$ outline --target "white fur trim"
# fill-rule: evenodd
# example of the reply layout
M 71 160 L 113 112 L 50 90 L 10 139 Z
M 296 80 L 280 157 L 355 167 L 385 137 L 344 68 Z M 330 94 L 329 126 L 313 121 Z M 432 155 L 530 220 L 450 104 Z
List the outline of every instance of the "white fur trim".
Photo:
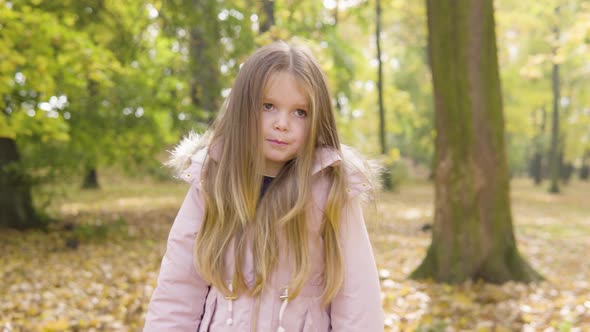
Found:
M 170 150 L 171 155 L 170 159 L 164 164 L 173 169 L 178 178 L 185 170 L 189 168 L 191 164 L 197 156 L 202 157 L 202 162 L 206 156 L 207 139 L 204 135 L 200 135 L 192 131 L 188 135 L 184 137 L 178 145 L 171 151 Z

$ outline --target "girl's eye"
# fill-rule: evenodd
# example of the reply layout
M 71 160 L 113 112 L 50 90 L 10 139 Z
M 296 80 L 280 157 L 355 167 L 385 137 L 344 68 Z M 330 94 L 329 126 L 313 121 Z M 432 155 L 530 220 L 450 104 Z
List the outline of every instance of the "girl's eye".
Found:
M 307 115 L 307 111 L 301 109 L 297 109 L 295 112 L 295 115 L 298 117 L 305 118 Z
M 269 111 L 273 109 L 274 107 L 274 105 L 270 103 L 264 103 L 263 105 L 263 109 Z

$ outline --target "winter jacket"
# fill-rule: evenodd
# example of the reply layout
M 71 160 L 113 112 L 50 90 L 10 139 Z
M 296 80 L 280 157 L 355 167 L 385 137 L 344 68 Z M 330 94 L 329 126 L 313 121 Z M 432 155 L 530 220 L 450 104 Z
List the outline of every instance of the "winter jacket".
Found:
M 198 136 L 192 134 L 176 148 L 172 161 L 174 165 L 180 172 L 179 176 L 190 184 L 190 188 L 174 222 L 169 235 L 166 252 L 163 258 L 156 288 L 150 302 L 143 331 L 265 331 L 297 332 L 354 331 L 362 332 L 383 331 L 384 321 L 377 270 L 362 212 L 362 199 L 371 188 L 370 179 L 367 175 L 369 168 L 350 148 L 343 147 L 343 157 L 330 148 L 318 148 L 314 157 L 312 195 L 315 203 L 310 205 L 308 228 L 310 274 L 299 295 L 293 299 L 286 301 L 292 266 L 284 256 L 285 250 L 279 250 L 278 266 L 259 297 L 244 295 L 234 298 L 226 298 L 223 293 L 202 279 L 193 262 L 193 246 L 202 221 L 204 202 L 201 190 L 201 171 L 207 152 L 213 159 L 217 158 L 215 150 L 203 148 Z M 321 309 L 322 277 L 324 266 L 324 252 L 321 232 L 323 211 L 329 188 L 328 180 L 323 171 L 329 167 L 343 162 L 348 184 L 349 199 L 341 214 L 341 226 L 340 237 L 344 268 L 344 281 L 336 296 L 327 307 Z M 249 287 L 253 284 L 255 277 L 252 254 L 249 250 L 245 255 L 244 279 Z M 233 255 L 229 249 L 225 257 L 226 271 L 232 271 L 234 264 Z M 227 274 L 228 287 L 232 279 L 232 274 Z M 279 249 L 286 248 L 279 242 Z

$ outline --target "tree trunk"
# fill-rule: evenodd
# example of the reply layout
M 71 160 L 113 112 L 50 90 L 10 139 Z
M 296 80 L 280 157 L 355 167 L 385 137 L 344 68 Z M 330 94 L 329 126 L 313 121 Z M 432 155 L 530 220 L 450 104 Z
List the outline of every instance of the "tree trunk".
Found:
M 492 0 L 427 0 L 429 39 L 429 55 L 432 73 L 435 102 L 436 142 L 435 213 L 431 245 L 424 260 L 411 276 L 418 279 L 429 278 L 442 282 L 459 283 L 468 280 L 481 279 L 488 282 L 501 283 L 509 280 L 526 281 L 536 280 L 540 277 L 519 254 L 513 230 L 509 193 L 509 172 L 506 159 L 503 116 Z
M 266 32 L 270 30 L 271 27 L 275 24 L 274 11 L 274 0 L 263 0 L 262 3 L 263 7 L 263 11 L 265 15 L 263 19 L 262 20 L 262 25 L 260 26 L 259 33 L 261 34 Z
M 551 136 L 551 146 L 549 164 L 550 162 L 550 176 L 551 184 L 549 190 L 550 193 L 559 193 L 559 184 L 558 184 L 560 173 L 559 146 L 559 111 L 560 93 L 559 70 L 559 64 L 557 63 L 555 58 L 557 54 L 557 46 L 553 50 L 553 57 L 554 55 L 552 70 L 553 106 L 552 131 Z M 554 26 L 554 36 L 556 44 L 559 40 L 560 36 L 560 31 L 558 26 Z M 556 15 L 559 15 L 559 7 L 555 8 Z
M 587 181 L 590 177 L 590 148 L 588 151 L 587 149 L 583 157 L 581 167 L 579 172 L 579 176 L 581 180 Z
M 99 189 L 100 187 L 98 181 L 98 177 L 96 167 L 92 167 L 87 171 L 82 187 L 84 189 Z
M 11 138 L 0 137 L 0 227 L 7 227 L 19 229 L 36 228 L 44 228 L 46 225 L 45 221 L 36 212 L 33 206 L 31 192 L 31 183 L 20 166 L 20 158 L 15 140 Z
M 336 0 L 334 11 L 334 27 L 338 26 L 339 20 L 339 15 L 340 5 L 339 0 Z
M 376 0 L 376 28 L 375 33 L 377 53 L 378 68 L 377 79 L 379 114 L 379 137 L 382 155 L 387 155 L 388 151 L 386 142 L 385 123 L 385 113 L 383 99 L 383 77 L 382 72 L 381 49 L 380 39 L 381 29 L 381 0 Z M 383 173 L 383 186 L 385 190 L 392 190 L 393 186 L 390 167 Z M 391 164 L 386 166 L 392 166 Z
M 86 168 L 82 171 L 86 171 L 86 173 L 81 186 L 82 189 L 99 189 L 100 187 L 98 181 L 96 166 L 98 164 L 99 154 L 99 145 L 91 147 L 87 147 L 84 149 L 85 159 L 83 163 Z M 87 73 L 87 87 L 88 99 L 86 102 L 86 113 L 84 116 L 89 119 L 100 120 L 97 116 L 99 112 L 100 94 L 100 87 L 99 82 L 91 78 L 89 73 Z M 93 134 L 90 130 L 94 131 L 94 135 L 98 135 L 94 128 L 84 128 L 81 130 L 77 130 L 78 135 L 89 137 Z
M 535 151 L 535 152 L 531 161 L 529 172 L 529 174 L 534 180 L 534 184 L 538 186 L 539 185 L 541 184 L 542 180 L 542 153 L 539 151 Z
M 376 55 L 378 63 L 377 83 L 378 93 L 379 119 L 379 138 L 381 149 L 381 154 L 387 154 L 387 150 L 385 138 L 385 118 L 383 100 L 383 85 L 382 72 L 381 49 L 380 41 L 381 17 L 381 11 L 380 0 L 376 0 L 376 30 L 375 34 L 377 54 Z
M 215 1 L 207 1 L 193 0 L 194 9 L 193 18 L 190 22 L 190 46 L 191 98 L 192 104 L 199 109 L 205 112 L 205 116 L 200 118 L 210 123 L 215 119 L 220 104 L 221 88 L 219 66 L 219 60 L 222 46 L 219 36 L 220 32 L 217 19 L 217 7 Z
M 535 115 L 533 121 L 536 125 L 538 121 L 539 123 L 539 130 L 537 135 L 534 140 L 534 153 L 531 162 L 529 171 L 529 175 L 533 177 L 535 185 L 540 185 L 544 177 L 544 167 L 543 167 L 545 151 L 545 146 L 544 142 L 546 122 L 547 115 L 546 114 L 545 107 L 541 107 L 534 113 Z M 540 114 L 540 122 L 537 119 L 537 114 Z

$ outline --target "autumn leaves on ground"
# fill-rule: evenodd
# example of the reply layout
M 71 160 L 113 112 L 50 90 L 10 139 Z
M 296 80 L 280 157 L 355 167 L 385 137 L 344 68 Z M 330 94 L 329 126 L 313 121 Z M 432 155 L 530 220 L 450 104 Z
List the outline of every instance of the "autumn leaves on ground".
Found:
M 381 193 L 375 205 L 367 207 L 367 221 L 380 273 L 387 329 L 393 331 L 590 331 L 590 264 L 587 259 L 590 248 L 590 183 L 575 182 L 565 187 L 561 195 L 548 195 L 544 187 L 535 187 L 526 180 L 514 180 L 512 184 L 512 204 L 516 236 L 520 250 L 547 281 L 531 285 L 511 283 L 499 286 L 475 282 L 456 286 L 408 280 L 406 276 L 419 264 L 430 241 L 430 234 L 427 226 L 432 220 L 432 186 L 428 183 L 417 183 L 404 186 L 396 193 Z M 169 228 L 187 188 L 184 184 L 118 182 L 117 186 L 106 186 L 101 190 L 70 193 L 54 201 L 54 213 L 59 219 L 48 233 L 4 230 L 0 233 L 0 279 L 0 331 L 140 331 L 149 299 L 154 287 Z

